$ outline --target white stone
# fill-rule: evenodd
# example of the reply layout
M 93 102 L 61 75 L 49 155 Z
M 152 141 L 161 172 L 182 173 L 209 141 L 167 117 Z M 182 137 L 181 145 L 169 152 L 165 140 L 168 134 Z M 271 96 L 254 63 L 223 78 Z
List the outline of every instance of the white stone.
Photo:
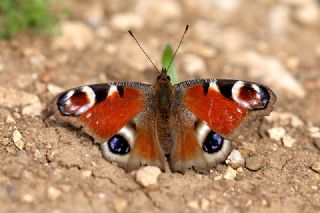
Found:
M 214 177 L 214 180 L 221 180 L 222 179 L 222 175 L 218 175 Z
M 144 25 L 143 20 L 141 17 L 133 13 L 117 13 L 111 17 L 110 23 L 111 27 L 117 30 L 123 31 L 127 31 L 128 29 L 137 30 L 141 29 L 143 26 Z
M 270 129 L 268 129 L 268 133 L 270 137 L 271 138 L 277 141 L 279 141 L 283 138 L 286 133 L 285 129 L 282 127 L 274 127 Z
M 22 112 L 22 114 L 32 116 L 30 117 L 40 116 L 43 108 L 41 103 L 39 99 L 36 95 L 19 90 L 13 89 L 14 88 L 2 87 L 0 85 L 0 106 L 6 107 L 8 108 L 23 107 Z
M 314 163 L 311 168 L 313 169 L 311 170 L 315 170 L 313 171 L 320 173 L 320 161 L 318 161 Z
M 59 198 L 62 194 L 61 190 L 60 190 L 56 188 L 51 186 L 51 187 L 48 188 L 47 193 L 48 199 L 53 201 Z
M 23 107 L 22 112 L 23 115 L 27 115 L 33 117 L 40 116 L 43 108 L 41 104 L 40 103 L 40 102 L 36 103 L 35 103 L 28 106 Z
M 156 23 L 159 25 L 169 20 L 173 20 L 175 21 L 179 19 L 182 14 L 182 10 L 180 5 L 177 1 L 167 0 L 155 1 L 143 0 L 139 0 L 135 9 L 136 14 L 138 14 L 142 17 L 148 22 L 154 25 Z
M 307 4 L 305 3 L 310 3 L 314 1 L 315 0 L 280 0 L 281 3 L 284 3 L 289 5 L 292 6 L 298 7 Z
M 240 152 L 241 151 L 236 150 L 232 150 L 232 151 L 229 155 L 226 161 L 226 164 L 230 165 L 233 169 L 236 169 L 243 166 L 245 164 L 245 160 Z
M 93 33 L 88 26 L 80 22 L 72 21 L 66 21 L 61 24 L 61 34 L 60 36 L 55 38 L 53 42 L 53 48 L 60 49 L 74 49 L 83 50 L 87 47 L 93 43 L 94 39 Z
M 288 31 L 290 26 L 290 8 L 284 5 L 278 5 L 271 8 L 269 13 L 268 16 L 268 26 L 269 32 L 272 37 L 277 37 L 285 35 Z
M 187 204 L 190 208 L 197 209 L 199 209 L 200 205 L 199 207 L 199 202 L 195 200 L 191 200 L 193 201 L 189 201 Z
M 201 198 L 200 205 L 201 209 L 204 211 L 208 211 L 208 209 L 210 205 L 210 204 L 209 200 L 203 198 L 202 200 Z
M 182 59 L 183 64 L 184 68 L 184 69 L 187 73 L 191 75 L 195 75 L 200 74 L 206 71 L 207 68 L 204 60 L 200 57 L 196 55 L 192 54 L 185 54 Z
M 208 2 L 212 2 L 214 6 L 224 12 L 232 12 L 236 10 L 240 6 L 241 2 L 241 0 L 222 0 L 224 1 L 218 0 L 212 0 L 214 1 L 210 0 L 205 0 Z
M 151 166 L 147 166 L 139 169 L 136 174 L 136 181 L 144 187 L 152 189 L 158 187 L 158 177 L 160 176 L 161 172 L 161 170 L 157 167 Z
M 299 117 L 292 113 L 288 112 L 281 112 L 283 113 L 275 112 L 271 112 L 269 116 L 267 117 L 266 118 L 267 121 L 272 122 L 276 122 L 280 124 L 282 126 L 291 125 L 291 126 L 296 128 L 299 127 L 303 127 L 304 125 L 304 123 Z
M 122 198 L 114 200 L 114 208 L 117 213 L 121 213 L 126 211 L 128 207 L 128 201 L 124 199 L 120 199 Z
M 9 114 L 6 118 L 6 123 L 12 125 L 16 124 L 16 122 L 14 118 Z
M 291 148 L 296 141 L 297 140 L 289 135 L 284 135 L 282 138 L 282 140 L 284 147 Z
M 95 28 L 100 26 L 102 25 L 102 21 L 104 17 L 104 8 L 101 2 L 99 1 L 93 1 L 88 8 L 86 8 L 84 17 L 85 16 L 87 21 L 90 26 Z
M 14 130 L 12 137 L 13 143 L 14 141 L 15 146 L 21 150 L 23 149 L 24 143 L 22 140 L 22 136 L 20 132 L 18 130 Z
M 39 159 L 42 158 L 42 155 L 39 149 L 35 149 L 34 154 L 35 159 Z
M 56 95 L 64 91 L 64 89 L 56 85 L 52 84 L 48 84 L 47 87 L 48 92 L 53 95 Z
M 5 66 L 1 63 L 0 64 L 0 72 L 3 72 L 5 70 Z
M 220 50 L 227 53 L 230 52 L 238 52 L 243 49 L 246 45 L 246 43 L 249 39 L 246 34 L 239 30 L 231 27 L 228 28 L 219 26 L 214 22 L 200 20 L 202 21 L 198 21 L 193 24 L 192 29 L 195 35 L 195 37 L 205 43 L 207 43 L 212 46 L 215 47 Z
M 319 21 L 320 14 L 319 7 L 315 1 L 314 2 L 306 4 L 303 5 L 296 10 L 294 18 L 301 23 L 306 25 L 310 25 L 318 23 Z
M 236 175 L 237 175 L 237 171 L 231 167 L 229 165 L 226 174 L 225 172 L 224 179 L 228 180 L 232 180 L 235 179 Z
M 256 52 L 239 52 L 239 53 L 231 55 L 227 58 L 234 63 L 239 63 L 239 65 L 246 66 L 249 68 L 249 74 L 251 78 L 260 79 L 266 84 L 271 86 L 272 84 L 272 89 L 275 90 L 276 94 L 282 93 L 292 97 L 301 98 L 305 97 L 306 93 L 303 87 L 292 75 L 283 65 L 279 60 L 271 56 L 265 56 L 261 55 Z
M 309 134 L 311 137 L 316 138 L 320 138 L 320 128 L 318 127 L 312 126 L 308 128 Z
M 21 197 L 21 201 L 25 203 L 33 203 L 34 201 L 34 197 L 30 194 L 25 194 Z
M 85 170 L 81 172 L 82 177 L 87 178 L 91 176 L 92 175 L 92 171 L 90 170 Z
M 184 1 L 184 5 L 185 5 L 195 11 L 201 11 L 202 14 L 212 14 L 212 11 L 216 11 L 217 14 L 219 14 L 219 17 L 224 18 L 228 17 L 229 14 L 231 14 L 237 10 L 243 1 L 241 0 L 202 0 L 194 1 L 190 0 L 188 1 Z

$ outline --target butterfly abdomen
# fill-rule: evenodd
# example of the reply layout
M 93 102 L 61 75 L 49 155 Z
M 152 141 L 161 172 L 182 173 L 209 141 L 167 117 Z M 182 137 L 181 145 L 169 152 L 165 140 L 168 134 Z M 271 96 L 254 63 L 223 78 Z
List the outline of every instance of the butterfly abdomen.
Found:
M 169 154 L 172 146 L 172 134 L 174 123 L 174 118 L 172 113 L 173 91 L 172 84 L 166 79 L 159 79 L 156 84 L 155 87 L 155 93 L 156 115 L 156 122 L 158 134 L 158 138 L 161 146 L 164 152 L 164 154 Z

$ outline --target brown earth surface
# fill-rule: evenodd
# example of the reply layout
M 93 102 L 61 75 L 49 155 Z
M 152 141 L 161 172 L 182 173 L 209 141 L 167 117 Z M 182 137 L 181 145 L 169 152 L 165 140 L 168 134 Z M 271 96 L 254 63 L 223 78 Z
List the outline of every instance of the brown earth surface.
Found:
M 54 38 L 45 38 L 33 33 L 24 33 L 13 39 L 0 42 L 0 200 L 1 212 L 220 212 L 320 212 L 320 117 L 319 113 L 320 93 L 320 7 L 316 0 L 251 0 L 147 1 L 143 0 L 129 1 L 75 1 L 68 0 L 54 9 L 68 9 L 73 16 L 60 20 L 61 36 Z M 87 84 L 111 81 L 139 81 L 153 83 L 156 75 L 151 65 L 126 30 L 131 28 L 152 59 L 159 65 L 161 53 L 167 42 L 176 47 L 186 23 L 191 25 L 175 60 L 181 80 L 200 78 L 225 78 L 249 80 L 266 84 L 276 92 L 278 100 L 271 117 L 259 119 L 249 125 L 233 143 L 233 149 L 239 150 L 248 163 L 233 171 L 226 163 L 218 165 L 207 176 L 190 171 L 185 174 L 161 172 L 156 186 L 151 189 L 144 187 L 137 182 L 135 176 L 136 172 L 128 173 L 119 167 L 104 160 L 98 146 L 90 137 L 76 129 L 56 122 L 53 117 L 46 118 L 47 108 L 57 93 L 65 89 Z

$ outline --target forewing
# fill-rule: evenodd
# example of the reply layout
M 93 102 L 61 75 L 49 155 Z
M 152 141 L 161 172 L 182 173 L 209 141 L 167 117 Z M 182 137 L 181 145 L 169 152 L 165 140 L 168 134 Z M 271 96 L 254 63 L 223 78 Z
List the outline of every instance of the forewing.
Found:
M 270 113 L 277 98 L 270 89 L 262 85 L 254 83 L 241 81 L 229 80 L 200 79 L 198 80 L 188 81 L 175 85 L 175 100 L 173 106 L 175 112 L 177 127 L 174 140 L 175 144 L 171 152 L 171 168 L 175 171 L 184 171 L 189 168 L 193 168 L 199 171 L 206 171 L 219 162 L 224 161 L 230 150 L 230 143 L 229 139 L 236 135 L 240 128 L 250 120 Z
M 153 90 L 152 86 L 140 83 L 132 82 L 117 82 L 108 84 L 99 84 L 80 87 L 69 90 L 57 96 L 54 102 L 53 107 L 56 117 L 61 121 L 67 122 L 77 127 L 82 127 L 85 132 L 94 138 L 95 142 L 100 143 L 104 157 L 110 161 L 116 162 L 127 169 L 133 169 L 137 168 L 141 165 L 155 165 L 164 168 L 164 162 L 161 149 L 156 136 L 155 121 L 153 98 Z

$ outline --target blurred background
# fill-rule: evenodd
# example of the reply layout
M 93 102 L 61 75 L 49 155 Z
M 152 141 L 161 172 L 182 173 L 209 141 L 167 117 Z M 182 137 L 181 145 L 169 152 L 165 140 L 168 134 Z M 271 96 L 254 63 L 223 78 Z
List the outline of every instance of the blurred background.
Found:
M 176 58 L 180 81 L 199 77 L 214 78 L 231 78 L 251 80 L 266 84 L 276 91 L 281 101 L 284 96 L 285 101 L 304 98 L 312 91 L 319 89 L 319 80 L 318 63 L 320 55 L 319 28 L 319 3 L 315 0 L 224 0 L 151 1 L 143 0 L 128 1 L 108 0 L 3 0 L 0 4 L 1 35 L 0 72 L 1 82 L 34 92 L 32 88 L 45 86 L 49 83 L 59 87 L 68 88 L 84 84 L 118 80 L 140 81 L 153 83 L 156 72 L 126 30 L 131 29 L 153 61 L 160 67 L 160 59 L 164 46 L 168 43 L 176 47 L 186 24 L 190 24 L 190 28 Z M 320 98 L 316 95 L 311 97 L 312 100 Z M 316 105 L 309 104 L 309 107 L 319 107 Z M 312 110 L 308 115 L 312 118 Z
M 158 1 L 137 0 L 0 0 L 0 205 L 4 212 L 109 212 L 152 212 L 156 211 L 197 212 L 319 212 L 320 204 L 319 154 L 320 144 L 320 117 L 319 113 L 320 91 L 320 2 L 315 0 L 165 0 Z M 56 123 L 53 119 L 48 123 L 43 122 L 44 113 L 56 95 L 64 90 L 82 85 L 112 81 L 137 81 L 153 84 L 157 73 L 127 31 L 131 29 L 142 46 L 159 69 L 164 48 L 169 42 L 175 50 L 187 23 L 190 27 L 175 59 L 180 81 L 197 78 L 211 78 L 240 79 L 262 83 L 274 90 L 278 98 L 274 111 L 267 119 L 262 119 L 246 128 L 232 145 L 246 164 L 234 169 L 226 164 L 219 164 L 208 176 L 190 172 L 185 175 L 167 172 L 161 173 L 154 192 L 145 188 L 135 180 L 135 173 L 128 173 L 103 159 L 99 148 L 91 139 L 81 132 Z
M 169 0 L 157 1 L 137 0 L 133 1 L 103 0 L 3 0 L 0 4 L 1 35 L 0 72 L 1 82 L 34 92 L 40 88 L 52 84 L 57 87 L 67 88 L 85 84 L 103 82 L 113 80 L 153 82 L 156 74 L 150 63 L 127 32 L 130 28 L 154 62 L 160 67 L 161 53 L 168 42 L 175 48 L 178 44 L 180 38 L 186 24 L 190 24 L 190 28 L 176 58 L 180 81 L 195 78 L 231 78 L 251 80 L 266 84 L 275 90 L 280 99 L 285 98 L 283 103 L 304 98 L 311 92 L 319 89 L 319 78 L 318 63 L 320 55 L 319 28 L 319 3 L 315 0 L 224 0 L 173 1 Z M 319 98 L 316 93 L 312 100 Z M 309 104 L 309 107 L 319 107 L 316 105 Z M 308 115 L 312 118 L 312 110 Z M 290 106 L 295 107 L 295 102 Z

